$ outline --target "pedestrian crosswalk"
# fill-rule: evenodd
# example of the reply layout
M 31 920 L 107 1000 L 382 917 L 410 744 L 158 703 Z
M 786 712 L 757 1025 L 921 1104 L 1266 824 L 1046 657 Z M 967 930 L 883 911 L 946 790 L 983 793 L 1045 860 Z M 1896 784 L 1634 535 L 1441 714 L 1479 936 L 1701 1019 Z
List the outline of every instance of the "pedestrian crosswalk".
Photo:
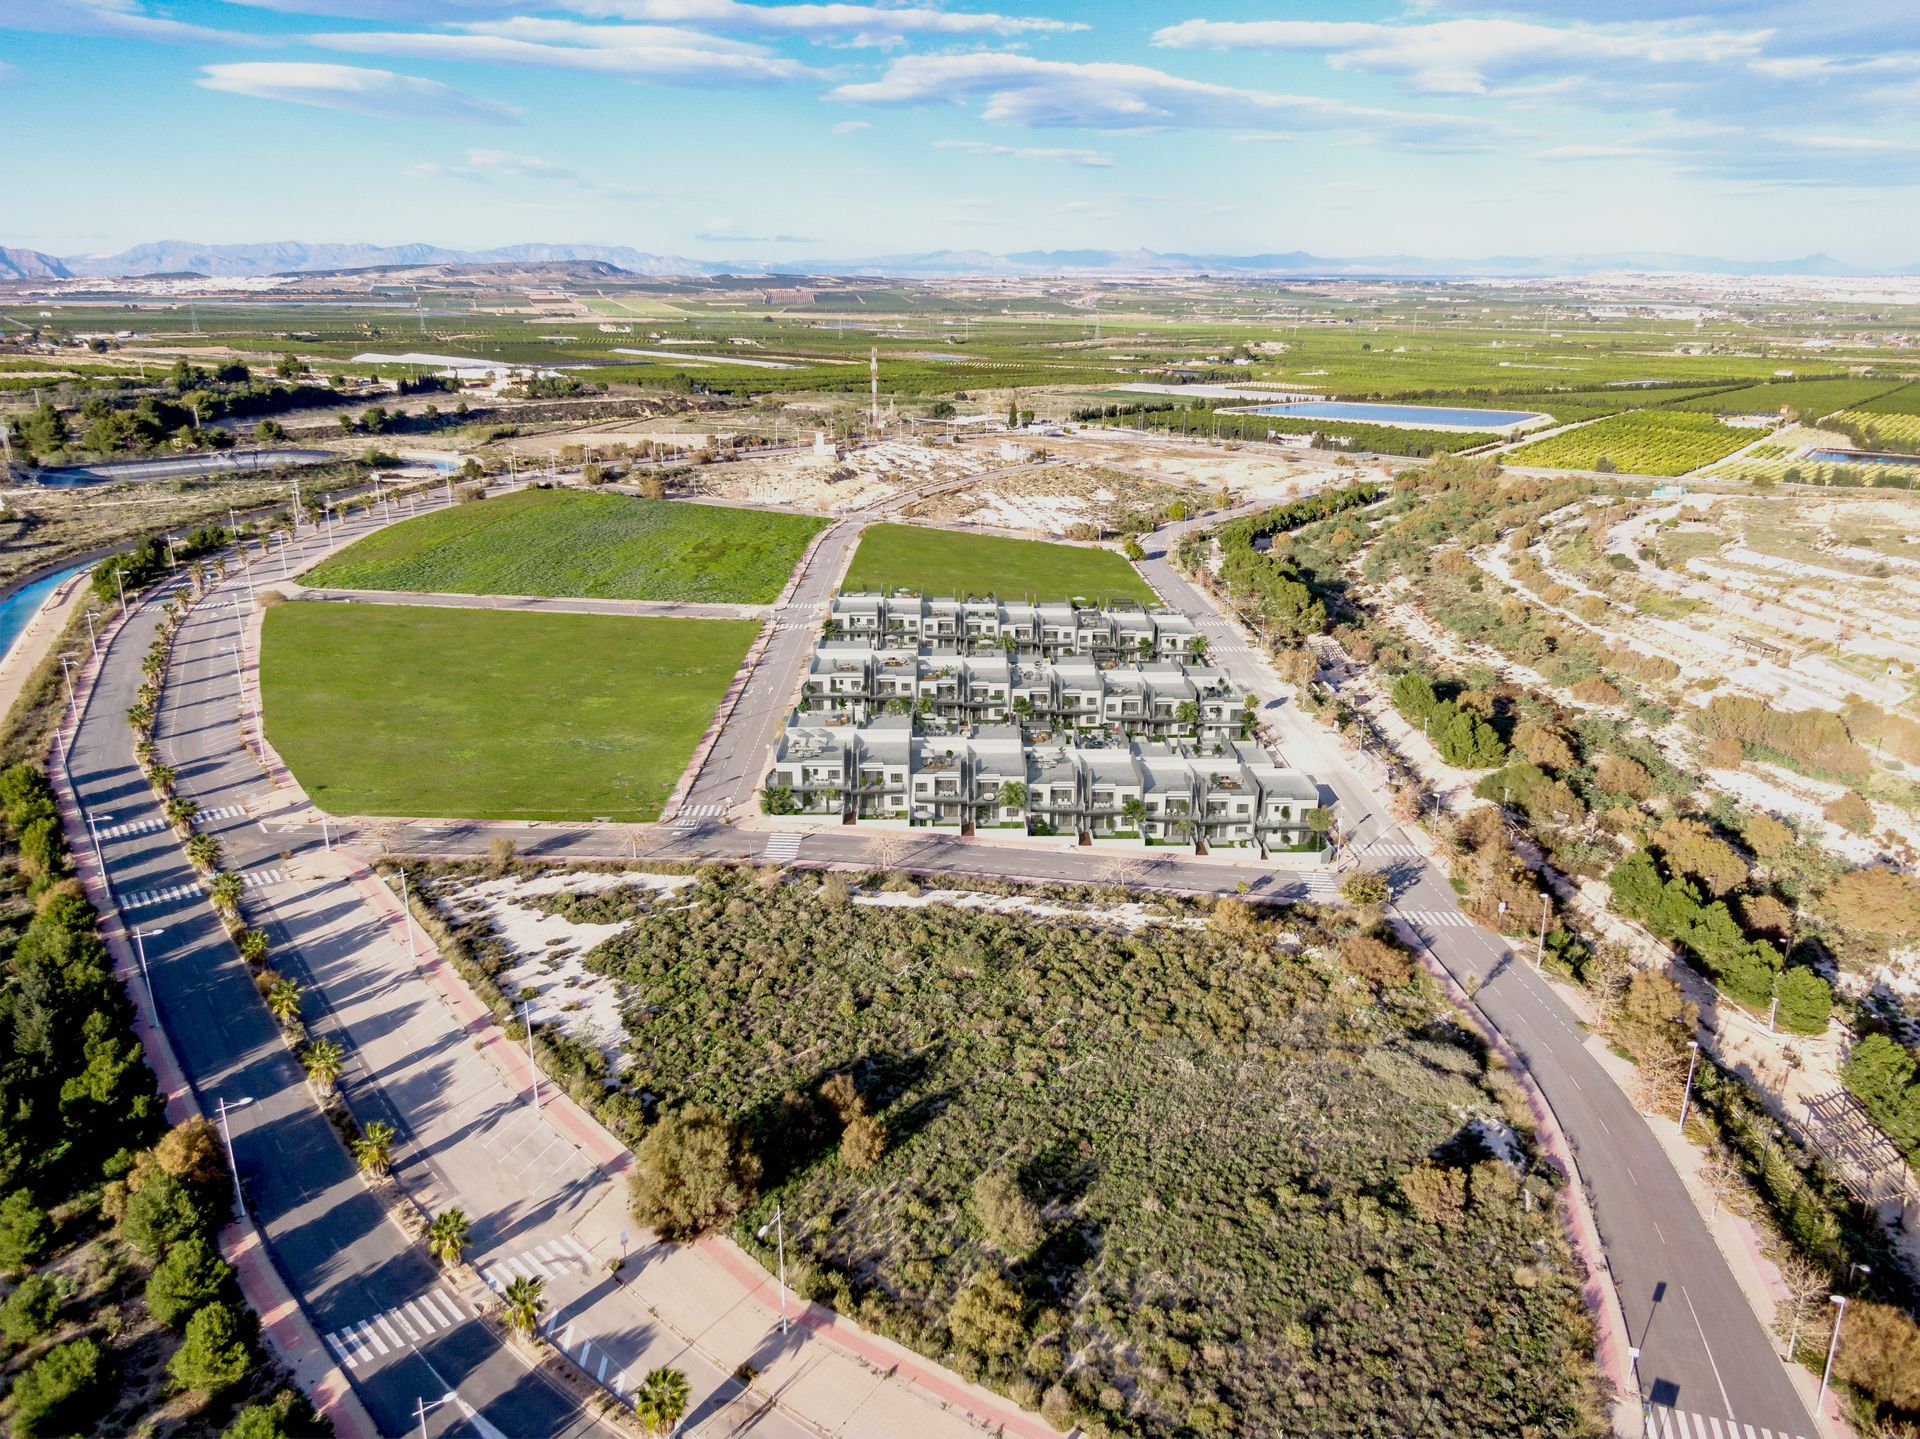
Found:
M 725 814 L 729 806 L 728 802 L 688 806 L 682 806 L 676 813 L 671 826 L 677 828 L 690 828 L 702 819 L 718 817 Z
M 230 805 L 201 811 L 196 814 L 196 819 L 201 821 L 218 820 L 246 816 L 247 810 L 246 805 Z
M 1341 880 L 1340 875 L 1327 871 L 1312 871 L 1298 876 L 1296 881 L 1297 885 L 1310 893 L 1331 893 L 1337 891 Z
M 1406 917 L 1417 925 L 1427 928 L 1462 928 L 1473 927 L 1474 922 L 1464 914 L 1457 910 L 1448 911 L 1416 911 L 1406 912 Z
M 157 832 L 166 828 L 166 822 L 162 819 L 152 816 L 103 827 L 96 827 L 95 833 L 100 840 L 108 840 Z
M 769 861 L 782 864 L 790 862 L 796 858 L 804 836 L 799 834 L 782 833 L 769 836 L 764 852 L 764 858 Z
M 1748 1423 L 1659 1406 L 1650 1406 L 1647 1412 L 1646 1439 L 1802 1439 L 1788 1430 L 1774 1430 Z
M 186 882 L 132 893 L 122 898 L 120 907 L 126 910 L 148 908 L 177 900 L 204 896 L 207 892 L 205 883 L 197 878 Z M 243 873 L 241 877 L 243 888 L 250 890 L 280 882 L 287 876 L 278 868 Z
M 481 1269 L 482 1279 L 497 1293 L 503 1293 L 515 1278 L 549 1280 L 566 1273 L 585 1273 L 593 1264 L 593 1254 L 572 1236 L 563 1236 L 510 1257 L 487 1264 Z
M 351 1371 L 397 1350 L 404 1350 L 421 1339 L 452 1327 L 472 1317 L 459 1301 L 442 1288 L 386 1310 L 370 1319 L 351 1324 L 322 1336 L 327 1348 Z
M 1361 852 L 1369 856 L 1388 858 L 1416 859 L 1421 857 L 1421 851 L 1415 846 L 1409 843 L 1373 843 L 1364 847 Z

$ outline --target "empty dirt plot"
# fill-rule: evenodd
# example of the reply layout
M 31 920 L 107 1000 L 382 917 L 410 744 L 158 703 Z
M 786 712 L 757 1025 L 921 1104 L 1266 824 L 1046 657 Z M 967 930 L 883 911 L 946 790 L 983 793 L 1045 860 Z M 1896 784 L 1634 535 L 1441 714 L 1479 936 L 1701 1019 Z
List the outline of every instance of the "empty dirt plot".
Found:
M 917 501 L 906 514 L 938 523 L 963 523 L 995 528 L 1031 531 L 1039 535 L 1086 538 L 1094 532 L 1108 533 L 1153 527 L 1174 503 L 1196 504 L 1196 497 L 1190 488 L 1111 469 L 1074 464 L 1048 465 L 996 473 L 977 483 Z

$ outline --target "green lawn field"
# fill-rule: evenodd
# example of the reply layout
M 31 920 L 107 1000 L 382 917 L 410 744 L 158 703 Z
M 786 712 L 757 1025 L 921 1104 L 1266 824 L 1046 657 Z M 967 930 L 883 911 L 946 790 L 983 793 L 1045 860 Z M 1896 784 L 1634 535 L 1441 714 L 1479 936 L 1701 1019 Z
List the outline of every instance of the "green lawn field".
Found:
M 753 622 L 516 613 L 400 606 L 293 603 L 273 607 L 264 618 L 263 691 L 267 735 L 317 805 L 330 813 L 472 818 L 656 820 L 756 634 Z
M 931 596 L 993 596 L 1005 600 L 1056 600 L 1074 598 L 1158 602 L 1155 594 L 1122 555 L 1107 550 L 879 523 L 865 530 L 841 589 L 845 591 L 888 591 L 904 587 Z
M 827 521 L 809 517 L 576 491 L 534 489 L 454 507 L 389 527 L 349 546 L 302 578 L 308 586 L 358 589 L 767 604 L 777 598 L 809 541 Z

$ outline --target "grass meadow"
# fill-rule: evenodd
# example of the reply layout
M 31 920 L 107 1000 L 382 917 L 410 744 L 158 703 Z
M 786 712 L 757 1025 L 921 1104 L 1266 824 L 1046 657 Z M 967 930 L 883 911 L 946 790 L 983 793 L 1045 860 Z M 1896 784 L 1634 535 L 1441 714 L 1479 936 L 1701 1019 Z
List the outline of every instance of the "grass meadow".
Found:
M 308 585 L 354 589 L 701 602 L 768 603 L 776 599 L 811 538 L 827 522 L 809 517 L 564 490 L 530 490 L 456 506 L 389 527 L 349 546 L 304 577 Z
M 330 813 L 464 818 L 650 821 L 657 818 L 758 629 L 752 622 L 511 613 L 398 606 L 292 603 L 275 607 L 266 614 L 262 681 L 267 735 L 317 805 Z
M 1157 603 L 1156 595 L 1121 554 L 1109 550 L 879 523 L 865 530 L 841 587 L 843 591 L 888 591 L 903 588 L 934 596 L 994 596 L 1004 600 L 1110 599 Z

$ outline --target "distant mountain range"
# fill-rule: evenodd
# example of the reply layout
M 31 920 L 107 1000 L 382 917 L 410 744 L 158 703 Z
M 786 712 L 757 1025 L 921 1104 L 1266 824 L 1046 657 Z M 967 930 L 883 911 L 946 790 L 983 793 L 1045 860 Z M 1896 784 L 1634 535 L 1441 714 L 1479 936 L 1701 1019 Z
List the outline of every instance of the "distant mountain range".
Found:
M 285 242 L 221 245 L 161 240 L 115 254 L 58 257 L 27 249 L 0 247 L 0 279 L 123 277 L 190 274 L 236 278 L 394 267 L 598 262 L 640 276 L 708 276 L 724 274 L 869 275 L 913 277 L 1009 275 L 1310 277 L 1495 278 L 1533 279 L 1624 272 L 1694 273 L 1703 275 L 1841 277 L 1920 274 L 1920 264 L 1893 270 L 1859 268 L 1820 254 L 1779 261 L 1739 261 L 1720 257 L 1651 252 L 1444 259 L 1405 255 L 1326 257 L 1301 251 L 1240 255 L 1093 249 L 1010 252 L 942 251 L 843 260 L 717 261 L 651 254 L 621 245 L 527 244 L 482 250 L 456 250 L 426 244 L 386 245 Z

